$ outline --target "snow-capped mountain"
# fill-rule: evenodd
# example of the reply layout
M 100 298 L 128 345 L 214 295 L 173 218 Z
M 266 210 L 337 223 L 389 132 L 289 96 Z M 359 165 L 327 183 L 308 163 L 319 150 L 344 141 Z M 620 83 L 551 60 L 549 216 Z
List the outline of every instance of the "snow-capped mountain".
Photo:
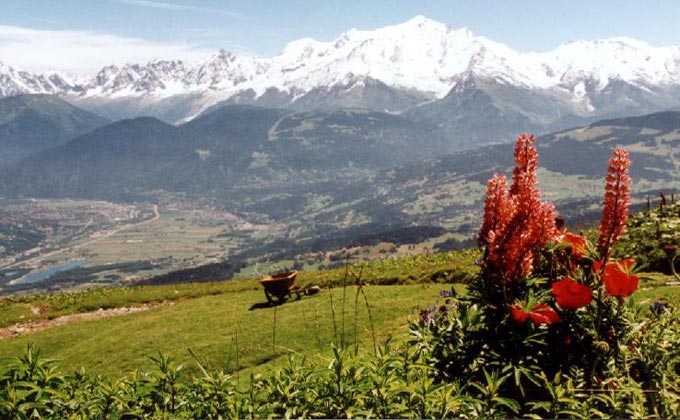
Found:
M 411 110 L 410 114 L 416 117 L 432 107 L 449 107 L 446 118 L 455 118 L 458 108 L 471 105 L 464 97 L 478 91 L 492 99 L 487 102 L 503 113 L 502 117 L 527 122 L 531 128 L 554 128 L 555 121 L 623 115 L 680 106 L 680 46 L 657 47 L 629 38 L 571 42 L 545 53 L 523 53 L 473 33 L 467 29 L 455 29 L 420 15 L 406 22 L 369 31 L 351 29 L 329 43 L 306 38 L 289 43 L 279 55 L 267 58 L 242 57 L 222 50 L 206 61 L 194 63 L 161 60 L 142 65 L 107 66 L 86 81 L 70 80 L 58 75 L 36 75 L 0 65 L 0 97 L 23 93 L 52 93 L 109 117 L 154 115 L 171 122 L 186 121 L 221 101 L 300 109 L 353 105 L 395 112 Z M 520 95 L 525 103 L 513 103 L 513 95 Z M 423 118 L 440 125 L 448 125 L 428 116 Z M 541 111 L 537 105 L 548 106 L 554 109 Z M 451 108 L 452 97 L 458 106 Z
M 25 71 L 19 70 L 7 65 L 0 61 L 0 97 L 4 97 L 13 96 L 21 94 L 61 94 L 74 93 L 78 91 L 78 87 L 71 81 L 56 73 L 43 75 L 30 73 Z

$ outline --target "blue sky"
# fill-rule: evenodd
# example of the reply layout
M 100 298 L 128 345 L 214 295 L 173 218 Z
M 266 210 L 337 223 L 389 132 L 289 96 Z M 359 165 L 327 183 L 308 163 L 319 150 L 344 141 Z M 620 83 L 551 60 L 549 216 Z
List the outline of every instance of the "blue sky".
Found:
M 296 0 L 243 1 L 219 0 L 3 0 L 0 18 L 0 61 L 37 71 L 49 67 L 71 71 L 91 71 L 108 58 L 110 62 L 164 58 L 196 59 L 220 48 L 260 56 L 271 56 L 280 51 L 287 42 L 307 36 L 320 40 L 331 40 L 350 28 L 371 29 L 404 21 L 421 14 L 457 28 L 466 26 L 478 35 L 482 35 L 521 51 L 546 51 L 571 40 L 629 36 L 656 45 L 680 45 L 680 0 L 617 1 L 613 0 L 532 1 L 470 0 L 327 0 L 308 1 Z M 72 63 L 76 55 L 83 58 L 78 65 Z

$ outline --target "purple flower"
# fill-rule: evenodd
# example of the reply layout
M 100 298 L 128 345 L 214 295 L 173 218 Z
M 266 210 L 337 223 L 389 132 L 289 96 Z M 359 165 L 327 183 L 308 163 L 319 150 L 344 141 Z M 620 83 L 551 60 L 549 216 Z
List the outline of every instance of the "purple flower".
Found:
M 440 305 L 437 303 L 434 305 L 421 310 L 420 309 L 419 316 L 419 324 L 422 326 L 427 326 L 432 324 L 436 322 L 443 322 L 444 324 L 448 324 L 447 316 L 452 308 L 456 308 L 458 305 L 455 303 L 451 303 L 448 298 L 444 304 Z
M 667 311 L 669 305 L 668 302 L 655 301 L 655 302 L 650 305 L 651 306 L 650 310 L 654 315 L 659 316 L 663 314 Z
M 420 314 L 420 325 L 425 326 L 430 324 L 435 321 L 436 316 L 438 308 L 436 305 L 427 308 L 420 311 L 419 316 Z
M 444 298 L 447 298 L 455 296 L 456 293 L 455 292 L 452 287 L 452 289 L 448 290 L 444 290 L 440 291 L 440 296 Z

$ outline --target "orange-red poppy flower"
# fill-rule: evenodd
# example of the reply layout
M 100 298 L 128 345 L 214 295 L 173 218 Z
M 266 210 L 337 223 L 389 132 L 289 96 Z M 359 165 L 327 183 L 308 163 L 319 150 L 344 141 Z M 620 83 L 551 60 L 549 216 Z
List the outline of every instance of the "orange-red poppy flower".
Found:
M 516 323 L 524 323 L 530 320 L 537 324 L 547 324 L 549 325 L 560 321 L 559 315 L 552 308 L 545 304 L 536 304 L 531 311 L 526 311 L 517 303 L 511 307 L 510 312 L 511 316 Z
M 567 232 L 562 236 L 561 242 L 567 244 L 571 247 L 571 255 L 576 261 L 580 260 L 587 251 L 587 247 L 586 238 L 582 236 L 572 234 L 572 233 Z
M 510 314 L 514 321 L 521 324 L 525 323 L 528 319 L 528 312 L 524 311 L 520 306 L 519 304 L 515 304 L 511 307 L 510 312 Z
M 569 278 L 565 278 L 552 284 L 552 292 L 558 305 L 564 309 L 577 309 L 589 305 L 592 300 L 592 292 L 590 288 L 581 284 L 574 280 Z
M 625 259 L 617 262 L 608 262 L 603 269 L 601 274 L 607 293 L 613 296 L 627 297 L 637 290 L 639 283 L 639 277 L 632 274 L 630 271 L 635 261 L 631 259 Z M 594 269 L 599 272 L 601 269 L 601 263 L 597 261 L 593 263 Z

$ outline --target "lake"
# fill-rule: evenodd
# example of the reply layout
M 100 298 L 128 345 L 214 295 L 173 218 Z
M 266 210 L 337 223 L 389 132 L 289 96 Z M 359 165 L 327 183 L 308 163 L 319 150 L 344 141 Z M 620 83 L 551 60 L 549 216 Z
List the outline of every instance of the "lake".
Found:
M 32 272 L 18 279 L 12 281 L 10 284 L 27 284 L 36 283 L 47 279 L 54 274 L 64 271 L 70 270 L 81 266 L 87 263 L 87 260 L 80 260 L 76 261 L 72 261 L 66 264 L 51 267 L 43 270 Z

